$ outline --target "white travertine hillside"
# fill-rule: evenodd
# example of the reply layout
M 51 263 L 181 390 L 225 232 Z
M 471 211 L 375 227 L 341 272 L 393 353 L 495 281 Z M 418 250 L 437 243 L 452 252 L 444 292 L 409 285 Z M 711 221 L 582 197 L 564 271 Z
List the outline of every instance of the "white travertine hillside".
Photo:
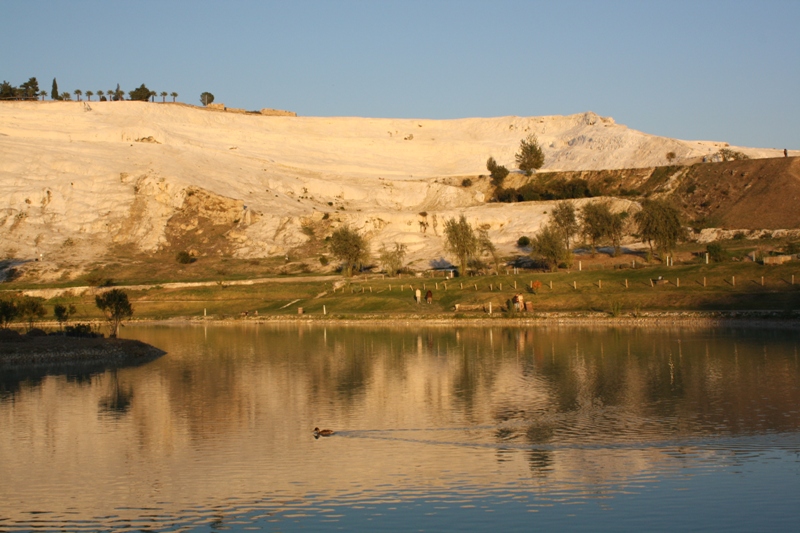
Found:
M 197 232 L 199 254 L 212 252 L 202 250 L 202 222 L 223 227 L 234 254 L 241 256 L 264 256 L 283 252 L 307 241 L 301 225 L 318 222 L 348 223 L 367 232 L 375 249 L 382 243 L 405 242 L 412 258 L 430 258 L 442 253 L 441 229 L 446 219 L 464 213 L 473 224 L 490 225 L 490 236 L 506 249 L 522 234 L 532 234 L 547 217 L 548 204 L 497 205 L 485 203 L 486 183 L 461 187 L 462 177 L 483 174 L 488 156 L 511 168 L 521 139 L 536 134 L 546 154 L 545 170 L 579 170 L 646 167 L 667 164 L 666 154 L 673 151 L 680 163 L 717 152 L 725 143 L 683 141 L 644 134 L 592 113 L 567 116 L 477 118 L 453 120 L 382 119 L 339 117 L 290 117 L 227 113 L 178 104 L 132 102 L 2 102 L 0 112 L 0 253 L 22 258 L 40 256 L 85 261 L 101 258 L 112 244 L 132 244 L 146 252 L 167 245 L 174 232 Z M 734 148 L 756 158 L 782 155 L 777 150 Z M 186 200 L 197 191 L 203 191 L 204 204 Z

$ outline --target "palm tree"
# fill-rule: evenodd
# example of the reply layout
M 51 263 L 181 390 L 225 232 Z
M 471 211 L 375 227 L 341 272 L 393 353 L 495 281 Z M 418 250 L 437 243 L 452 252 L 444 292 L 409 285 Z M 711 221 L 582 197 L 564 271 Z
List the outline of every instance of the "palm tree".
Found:
M 86 95 L 88 100 L 91 101 L 91 98 L 94 94 L 94 92 L 90 90 L 85 92 Z
M 175 102 L 177 97 L 178 97 L 178 93 L 176 92 L 172 92 L 171 95 L 173 98 L 173 103 Z
M 64 92 L 59 96 L 61 96 L 61 100 L 65 100 L 67 101 L 71 100 L 71 96 L 69 92 Z
M 157 92 L 151 90 L 150 92 L 151 102 L 154 102 L 154 97 L 157 96 Z
M 77 89 L 73 91 L 76 96 L 77 100 L 80 101 L 81 99 L 81 95 L 83 94 L 82 90 L 78 89 Z
M 47 94 L 47 92 L 43 90 L 39 92 L 39 96 L 41 96 L 42 100 L 43 102 Z
M 160 95 L 162 98 L 162 103 L 165 103 L 166 96 L 169 94 L 165 91 L 162 91 L 160 94 Z
M 98 98 L 100 101 L 105 94 L 105 92 L 103 90 L 98 90 L 97 92 Z

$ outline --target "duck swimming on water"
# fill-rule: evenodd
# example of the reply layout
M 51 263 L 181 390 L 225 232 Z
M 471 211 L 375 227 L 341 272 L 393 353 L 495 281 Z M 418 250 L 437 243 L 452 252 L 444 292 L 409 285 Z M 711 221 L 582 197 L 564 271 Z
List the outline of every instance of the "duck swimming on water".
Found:
M 325 437 L 329 436 L 334 435 L 334 431 L 329 429 L 324 429 L 320 430 L 317 426 L 314 429 L 314 436 L 317 437 L 321 436 Z

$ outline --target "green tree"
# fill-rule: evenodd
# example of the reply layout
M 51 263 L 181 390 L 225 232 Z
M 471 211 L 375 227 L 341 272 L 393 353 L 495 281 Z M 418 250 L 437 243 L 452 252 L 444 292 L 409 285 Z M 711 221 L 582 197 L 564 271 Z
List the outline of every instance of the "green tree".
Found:
M 69 92 L 63 92 L 60 97 L 60 100 L 66 101 L 70 101 L 71 100 L 71 96 Z
M 403 268 L 407 248 L 404 244 L 398 243 L 394 243 L 394 248 L 386 248 L 385 244 L 382 244 L 379 253 L 379 261 L 388 275 L 393 276 Z
M 519 169 L 523 171 L 526 176 L 531 176 L 533 171 L 542 167 L 545 161 L 544 154 L 536 136 L 532 134 L 520 142 L 520 147 L 515 157 Z
M 17 318 L 19 311 L 18 312 L 17 302 L 13 299 L 2 298 L 0 301 L 0 328 L 4 329 Z
M 58 90 L 58 87 L 56 78 L 54 78 L 52 83 L 51 94 L 51 99 L 55 101 L 60 99 L 60 94 Z
M 59 324 L 61 330 L 63 331 L 64 326 L 71 316 L 73 316 L 76 312 L 75 306 L 71 304 L 68 306 L 61 304 L 56 304 L 54 307 L 54 316 Z
M 179 96 L 177 92 L 173 92 L 169 95 L 173 97 L 173 103 L 175 102 L 177 97 Z
M 78 89 L 77 89 L 72 92 L 76 95 L 76 98 L 79 102 L 81 99 L 81 97 L 83 93 L 82 90 Z
M 27 82 L 23 83 L 20 87 L 22 91 L 25 98 L 30 99 L 37 99 L 40 91 L 38 81 L 35 77 L 31 77 Z
M 112 289 L 104 293 L 95 297 L 96 306 L 103 312 L 110 328 L 110 337 L 115 338 L 117 337 L 120 324 L 126 319 L 130 318 L 133 314 L 133 310 L 128 298 L 127 293 L 120 289 Z
M 478 250 L 481 255 L 489 255 L 495 268 L 495 272 L 499 272 L 501 259 L 496 247 L 491 241 L 488 232 L 488 227 L 480 227 L 477 232 L 478 246 Z
M 128 92 L 130 100 L 139 101 L 149 101 L 152 94 L 151 90 L 146 87 L 143 82 L 138 88 Z
M 93 91 L 90 90 L 85 92 L 86 95 L 88 100 L 91 101 L 91 97 L 95 94 Z
M 610 243 L 614 248 L 614 256 L 621 254 L 621 241 L 624 235 L 625 221 L 628 216 L 628 212 L 612 213 L 609 200 L 586 204 L 582 211 L 582 229 L 585 236 L 589 239 L 593 255 L 596 251 L 597 245 L 606 242 Z
M 166 98 L 168 95 L 169 94 L 165 91 L 162 91 L 160 94 L 160 95 L 162 98 L 162 103 L 165 103 L 166 99 Z
M 214 102 L 214 96 L 212 93 L 208 92 L 205 92 L 201 93 L 200 98 L 201 103 L 205 106 Z
M 561 233 L 566 249 L 569 250 L 571 238 L 578 233 L 580 226 L 577 217 L 577 212 L 574 203 L 569 201 L 561 201 L 556 203 L 551 213 L 551 222 Z
M 673 206 L 662 200 L 643 200 L 642 209 L 633 216 L 637 226 L 639 235 L 641 239 L 647 242 L 652 253 L 654 248 L 665 254 L 670 254 L 674 249 L 677 243 L 685 237 L 685 230 L 682 223 L 680 211 Z
M 360 269 L 369 257 L 368 243 L 366 239 L 356 231 L 346 226 L 342 226 L 334 231 L 330 237 L 329 246 L 331 254 L 336 258 L 344 263 L 343 268 L 343 272 L 347 277 L 351 276 L 354 268 Z
M 47 92 L 44 90 L 40 90 L 39 95 L 40 96 L 42 101 L 44 101 L 45 97 L 47 96 Z
M 122 101 L 124 98 L 124 93 L 121 89 L 119 84 L 117 84 L 116 88 L 113 92 L 113 101 Z
M 532 256 L 542 258 L 551 270 L 557 270 L 559 264 L 563 262 L 569 262 L 569 251 L 564 242 L 562 232 L 551 222 L 544 226 L 536 235 L 531 242 Z
M 509 173 L 508 169 L 504 166 L 498 165 L 494 158 L 490 157 L 487 161 L 486 165 L 487 169 L 490 173 L 491 181 L 494 186 L 498 188 L 502 188 L 505 179 Z
M 96 94 L 98 95 L 98 100 L 100 101 L 104 100 L 105 91 L 101 90 L 98 90 Z
M 459 275 L 464 276 L 467 272 L 468 261 L 475 256 L 478 246 L 478 240 L 472 227 L 467 221 L 463 213 L 458 220 L 452 218 L 446 221 L 444 227 L 444 231 L 446 240 L 445 244 L 446 250 L 456 256 L 459 264 Z
M 0 85 L 0 99 L 12 99 L 16 97 L 16 88 L 6 81 L 3 81 Z
M 31 297 L 25 296 L 18 301 L 17 306 L 19 317 L 23 319 L 28 325 L 28 331 L 33 330 L 34 323 L 42 318 L 46 315 L 46 311 L 43 305 L 44 299 L 39 297 Z

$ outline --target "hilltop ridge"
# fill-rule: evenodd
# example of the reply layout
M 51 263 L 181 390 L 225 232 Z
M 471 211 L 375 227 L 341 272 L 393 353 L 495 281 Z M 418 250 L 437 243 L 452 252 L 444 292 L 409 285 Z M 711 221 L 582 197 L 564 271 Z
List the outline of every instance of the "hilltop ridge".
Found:
M 241 257 L 260 257 L 285 253 L 323 235 L 338 224 L 349 224 L 368 234 L 375 249 L 383 242 L 404 242 L 412 257 L 433 259 L 442 253 L 441 227 L 446 219 L 464 212 L 474 224 L 488 225 L 491 238 L 508 251 L 520 235 L 534 233 L 547 217 L 548 203 L 488 204 L 489 181 L 480 179 L 489 156 L 512 169 L 520 139 L 535 133 L 547 157 L 543 172 L 630 169 L 693 163 L 729 146 L 721 142 L 675 140 L 642 133 L 590 112 L 567 116 L 472 118 L 450 120 L 267 116 L 215 112 L 186 105 L 127 101 L 123 102 L 5 102 L 0 105 L 0 229 L 5 255 L 31 259 L 40 256 L 78 263 L 103 258 L 114 246 L 125 245 L 148 254 L 161 250 L 192 249 L 197 255 L 224 254 Z M 753 158 L 782 156 L 782 150 L 730 147 Z M 461 185 L 467 176 L 475 182 L 470 188 Z M 620 199 L 620 209 L 632 203 L 631 199 Z

